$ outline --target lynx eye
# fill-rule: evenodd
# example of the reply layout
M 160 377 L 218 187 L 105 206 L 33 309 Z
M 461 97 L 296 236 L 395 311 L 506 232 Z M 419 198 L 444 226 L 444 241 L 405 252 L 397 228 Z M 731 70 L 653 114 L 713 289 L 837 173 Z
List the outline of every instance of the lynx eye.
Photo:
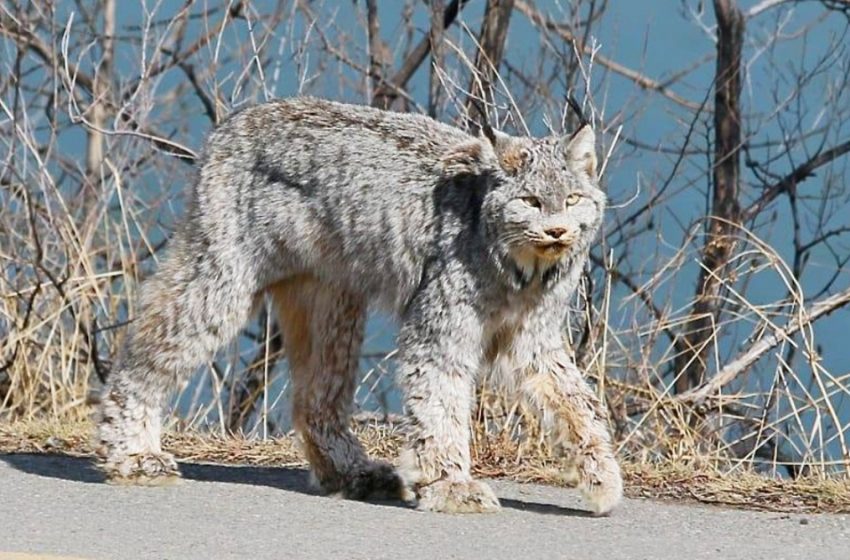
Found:
M 570 193 L 565 200 L 565 205 L 568 207 L 578 204 L 582 197 L 576 193 Z
M 520 198 L 526 204 L 534 208 L 538 209 L 542 208 L 542 204 L 540 200 L 536 197 L 531 196 L 530 196 Z

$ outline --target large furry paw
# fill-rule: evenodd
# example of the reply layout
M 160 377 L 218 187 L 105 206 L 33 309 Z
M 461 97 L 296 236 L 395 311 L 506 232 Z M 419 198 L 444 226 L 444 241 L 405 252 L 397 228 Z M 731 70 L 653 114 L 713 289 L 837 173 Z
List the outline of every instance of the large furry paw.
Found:
M 392 465 L 386 463 L 370 461 L 356 466 L 350 471 L 320 485 L 328 492 L 343 498 L 355 500 L 366 500 L 373 499 L 380 500 L 409 499 L 408 494 L 402 480 Z
M 107 482 L 119 485 L 165 486 L 177 483 L 181 477 L 175 458 L 171 454 L 159 452 L 161 453 L 152 453 L 134 454 L 118 460 L 109 460 L 101 466 L 107 477 Z
M 621 501 L 623 493 L 623 485 L 620 468 L 615 458 L 610 456 L 598 458 L 591 455 L 584 458 L 582 462 L 577 464 L 579 483 L 578 485 L 584 498 L 595 514 L 601 516 L 606 515 Z
M 418 509 L 422 510 L 449 513 L 493 513 L 500 509 L 499 501 L 492 490 L 486 483 L 472 479 L 456 481 L 441 480 L 419 488 L 419 496 Z

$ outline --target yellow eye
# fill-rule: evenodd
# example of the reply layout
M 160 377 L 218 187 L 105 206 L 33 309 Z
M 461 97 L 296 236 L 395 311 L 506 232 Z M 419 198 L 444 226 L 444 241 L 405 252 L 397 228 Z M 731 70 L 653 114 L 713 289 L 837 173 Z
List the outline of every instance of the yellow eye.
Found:
M 522 197 L 521 200 L 528 205 L 539 210 L 542 206 L 541 201 L 537 197 L 529 196 L 527 197 Z
M 576 205 L 582 198 L 578 193 L 572 193 L 566 196 L 565 203 L 567 207 Z

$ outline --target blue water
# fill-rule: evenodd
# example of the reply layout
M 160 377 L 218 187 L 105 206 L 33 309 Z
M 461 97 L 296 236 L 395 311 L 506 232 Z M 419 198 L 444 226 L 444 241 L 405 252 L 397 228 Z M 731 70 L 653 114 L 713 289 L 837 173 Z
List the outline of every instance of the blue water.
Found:
M 846 107 L 848 94 L 832 88 L 846 53 L 837 47 L 847 23 L 840 15 L 819 19 L 824 12 L 817 2 L 788 5 L 750 21 L 745 54 L 748 60 L 760 53 L 748 70 L 743 95 L 745 113 L 756 116 L 771 112 L 795 85 L 791 79 L 795 68 L 809 66 L 824 57 L 836 57 L 805 86 L 801 99 L 802 129 L 808 131 L 824 126 L 818 108 L 832 95 L 842 96 Z M 685 244 L 691 224 L 706 211 L 705 155 L 687 155 L 677 167 L 675 156 L 659 151 L 636 150 L 621 142 L 606 170 L 606 185 L 612 204 L 605 230 L 609 231 L 638 208 L 673 174 L 670 190 L 678 193 L 653 213 L 653 232 L 630 246 L 628 254 L 616 254 L 625 269 L 642 270 L 646 265 L 671 258 Z M 664 80 L 714 50 L 713 42 L 684 12 L 698 3 L 666 0 L 611 1 L 603 24 L 594 31 L 603 55 L 658 80 Z M 339 63 L 316 75 L 309 56 L 299 56 L 284 36 L 301 37 L 309 31 L 301 17 L 290 24 L 288 18 L 276 39 L 263 48 L 280 50 L 278 74 L 268 68 L 267 94 L 260 94 L 255 73 L 238 89 L 235 81 L 244 59 L 221 65 L 218 73 L 224 84 L 223 97 L 232 108 L 267 98 L 298 94 L 298 75 L 313 75 L 309 93 L 355 102 L 365 101 L 338 82 L 338 73 L 357 83 L 362 81 L 356 72 Z M 597 67 L 594 71 L 594 95 L 608 122 L 623 123 L 623 137 L 640 139 L 643 144 L 677 148 L 692 113 L 653 93 L 644 92 L 631 81 Z M 172 217 L 182 212 L 182 192 L 191 178 L 191 169 L 166 156 L 158 156 L 174 179 L 171 191 L 162 197 L 161 173 L 137 176 L 134 191 L 160 209 L 163 225 L 153 241 L 173 228 Z M 822 366 L 837 376 L 849 373 L 850 361 L 845 347 L 850 318 L 847 310 L 838 311 L 814 326 Z M 692 299 L 698 268 L 695 258 L 698 238 L 677 271 L 675 282 L 663 285 L 653 295 L 659 308 L 682 309 Z M 785 198 L 776 201 L 757 226 L 758 232 L 787 260 L 791 259 L 790 207 Z M 537 55 L 539 34 L 520 13 L 514 13 L 506 53 L 507 62 L 520 69 Z M 325 3 L 326 11 L 335 11 L 335 27 L 322 27 L 331 39 L 347 34 L 350 40 L 363 45 L 362 2 Z M 649 318 L 622 286 L 614 285 L 610 323 L 613 331 L 629 331 Z M 814 251 L 801 281 L 807 296 L 817 296 L 836 268 L 828 249 Z M 713 80 L 714 62 L 711 58 L 692 71 L 683 81 L 670 88 L 678 94 L 698 103 L 705 99 Z M 397 68 L 405 38 L 401 35 L 400 2 L 379 1 L 382 36 L 392 48 Z M 370 319 L 364 354 L 381 356 L 393 350 L 395 330 L 388 318 L 376 315 Z M 747 299 L 764 305 L 786 296 L 785 286 L 776 274 L 767 272 L 756 275 L 746 287 Z M 754 139 L 750 157 L 762 161 L 774 154 L 771 148 L 756 145 L 783 138 L 776 120 L 762 126 L 757 119 L 747 119 L 743 130 Z M 357 395 L 363 408 L 399 410 L 400 401 L 387 376 L 382 377 L 374 392 Z M 825 138 L 815 133 L 794 152 L 795 161 L 777 161 L 770 170 L 780 176 L 818 147 L 820 140 L 832 145 L 848 133 L 839 126 Z M 717 348 L 721 363 L 747 347 L 753 325 L 745 323 L 729 330 Z M 816 206 L 833 181 L 827 167 L 801 185 L 801 205 Z M 198 111 L 184 129 L 175 131 L 174 138 L 198 151 L 211 123 Z M 787 16 L 786 36 L 810 24 L 814 29 L 803 37 L 789 38 L 761 53 L 770 30 Z M 117 71 L 130 81 L 138 74 L 136 46 L 124 46 L 116 56 Z M 761 362 L 745 389 L 769 390 L 775 360 L 772 353 Z M 223 51 L 248 42 L 247 23 L 242 19 L 223 33 Z M 119 27 L 144 21 L 139 2 L 121 2 Z M 423 66 L 411 82 L 410 91 L 417 103 L 427 104 L 427 69 Z M 470 2 L 458 20 L 477 31 L 484 1 Z M 64 133 L 59 143 L 69 154 L 85 145 L 79 126 Z M 745 167 L 742 179 L 745 205 L 759 194 L 756 175 Z M 706 130 L 711 115 L 700 115 L 692 148 L 710 148 Z M 172 0 L 161 3 L 155 20 L 168 22 L 185 3 Z M 804 386 L 811 383 L 813 375 L 799 351 L 792 365 Z M 176 70 L 158 78 L 158 92 L 168 91 L 186 78 Z M 524 115 L 533 134 L 545 134 L 546 128 L 541 110 Z M 204 397 L 212 394 L 207 371 L 189 387 Z M 418 2 L 412 19 L 418 32 L 427 28 L 427 13 Z M 286 387 L 285 367 L 272 371 L 274 393 Z M 72 2 L 59 2 L 56 21 L 62 26 L 73 9 Z M 841 424 L 850 422 L 850 406 L 844 398 L 836 401 Z M 833 289 L 838 290 L 850 283 L 850 271 L 841 266 Z M 535 2 L 541 11 L 557 15 L 563 2 Z M 847 222 L 846 215 L 834 211 L 827 221 L 827 229 Z M 287 405 L 275 409 L 276 424 L 286 427 Z M 187 38 L 205 31 L 201 20 L 188 24 Z M 540 72 L 542 76 L 554 70 L 559 60 L 552 55 Z M 848 236 L 838 236 L 834 242 L 847 253 Z M 375 357 L 362 360 L 364 374 L 375 366 Z M 655 270 L 647 269 L 635 277 L 645 282 Z M 607 254 L 608 246 L 603 243 L 594 250 L 600 256 Z M 257 10 L 272 4 L 270 0 L 255 0 Z M 826 422 L 824 432 L 833 436 L 837 429 Z M 652 352 L 659 359 L 665 348 L 659 344 Z M 745 10 L 757 2 L 751 0 L 739 2 Z M 606 144 L 611 141 L 616 127 L 607 130 Z M 714 24 L 708 8 L 705 25 Z M 154 107 L 153 115 L 168 108 Z M 833 456 L 838 447 L 826 446 Z M 468 48 L 470 38 L 459 39 Z M 209 61 L 210 51 L 201 54 Z

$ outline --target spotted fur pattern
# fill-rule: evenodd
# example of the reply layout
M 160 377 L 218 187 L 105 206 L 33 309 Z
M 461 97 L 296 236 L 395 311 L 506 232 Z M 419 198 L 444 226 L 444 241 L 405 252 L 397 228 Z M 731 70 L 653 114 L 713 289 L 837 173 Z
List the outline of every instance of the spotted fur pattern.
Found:
M 565 350 L 561 334 L 565 311 L 602 218 L 606 198 L 596 185 L 594 132 L 587 126 L 567 137 L 517 138 L 496 131 L 480 138 L 427 118 L 299 97 L 261 105 L 236 113 L 209 137 L 185 221 L 172 240 L 167 261 L 142 285 L 140 303 L 118 362 L 103 391 L 98 421 L 102 466 L 112 481 L 148 484 L 171 480 L 179 474 L 175 461 L 160 448 L 161 414 L 171 390 L 236 334 L 267 294 L 276 304 L 292 373 L 295 425 L 317 482 L 325 491 L 351 498 L 386 497 L 419 498 L 419 508 L 447 512 L 496 511 L 499 502 L 488 486 L 470 475 L 470 420 L 475 379 L 489 370 L 518 389 L 538 413 L 558 449 L 571 459 L 580 486 L 595 512 L 606 513 L 619 501 L 623 488 L 607 428 L 605 411 Z M 398 373 L 409 421 L 409 442 L 398 469 L 369 459 L 349 427 L 365 313 L 371 305 L 393 314 L 400 320 Z

